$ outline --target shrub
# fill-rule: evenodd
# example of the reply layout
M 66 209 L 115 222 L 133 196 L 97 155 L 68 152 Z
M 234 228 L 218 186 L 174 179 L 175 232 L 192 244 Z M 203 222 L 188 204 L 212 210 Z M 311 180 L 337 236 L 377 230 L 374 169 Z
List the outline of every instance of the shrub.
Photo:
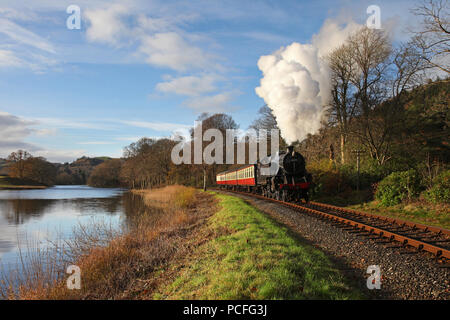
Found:
M 308 170 L 313 176 L 314 187 L 313 190 L 313 194 L 322 195 L 320 196 L 336 195 L 342 193 L 347 193 L 351 192 L 352 183 L 346 173 L 347 172 L 341 172 L 341 170 L 333 164 L 327 159 L 317 162 L 313 162 L 308 166 Z
M 424 194 L 425 199 L 433 203 L 450 203 L 450 170 L 446 170 L 437 177 L 432 187 L 425 191 Z
M 383 206 L 392 206 L 400 203 L 406 199 L 410 199 L 418 194 L 420 187 L 420 179 L 418 175 L 415 170 L 407 170 L 409 171 L 395 172 L 392 173 L 381 181 L 378 185 L 375 197 L 380 201 Z

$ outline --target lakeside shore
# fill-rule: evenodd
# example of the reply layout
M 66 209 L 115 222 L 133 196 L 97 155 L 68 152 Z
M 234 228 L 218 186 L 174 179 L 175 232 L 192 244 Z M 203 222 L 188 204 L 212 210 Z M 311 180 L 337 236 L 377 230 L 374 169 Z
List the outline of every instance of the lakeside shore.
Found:
M 21 186 L 23 185 L 15 186 L 6 186 L 0 185 L 0 190 L 27 190 L 40 189 L 44 189 L 49 188 L 46 186 L 26 186 L 28 185 Z
M 291 235 L 285 227 L 281 226 L 241 199 L 231 196 L 179 186 L 170 186 L 165 188 L 131 192 L 142 205 L 142 210 L 136 210 L 135 215 L 127 218 L 128 227 L 109 239 L 106 245 L 98 245 L 99 241 L 92 241 L 95 237 L 85 229 L 81 236 L 75 239 L 79 253 L 71 263 L 77 265 L 81 271 L 81 290 L 68 290 L 66 286 L 67 275 L 62 267 L 59 278 L 53 281 L 46 278 L 45 272 L 40 274 L 40 279 L 26 282 L 15 293 L 11 290 L 5 298 L 12 299 L 234 299 L 360 299 L 362 295 L 341 273 L 321 251 Z M 103 231 L 95 228 L 97 236 Z
M 37 184 L 37 183 L 10 177 L 8 176 L 0 176 L 0 190 L 23 190 L 40 189 L 44 189 L 48 188 L 48 186 L 41 184 Z

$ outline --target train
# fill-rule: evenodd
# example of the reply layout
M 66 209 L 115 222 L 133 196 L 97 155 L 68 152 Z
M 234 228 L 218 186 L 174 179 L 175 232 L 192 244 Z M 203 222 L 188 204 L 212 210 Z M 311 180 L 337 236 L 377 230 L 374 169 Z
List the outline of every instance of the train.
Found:
M 234 169 L 218 173 L 216 176 L 216 183 L 219 188 L 239 191 L 243 191 L 260 194 L 266 197 L 283 201 L 296 202 L 300 202 L 303 198 L 307 203 L 309 200 L 309 191 L 312 184 L 312 178 L 311 174 L 307 172 L 305 158 L 299 153 L 294 151 L 293 146 L 289 146 L 287 151 L 281 151 L 272 157 L 268 157 L 259 161 L 255 164 L 250 164 Z

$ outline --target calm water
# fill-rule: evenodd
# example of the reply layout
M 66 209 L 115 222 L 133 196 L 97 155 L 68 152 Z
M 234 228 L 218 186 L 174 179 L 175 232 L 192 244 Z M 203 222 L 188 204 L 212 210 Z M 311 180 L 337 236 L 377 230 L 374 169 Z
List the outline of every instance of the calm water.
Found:
M 135 201 L 129 193 L 122 189 L 113 189 L 93 188 L 85 186 L 58 186 L 41 190 L 0 190 L 0 264 L 1 272 L 14 267 L 17 262 L 20 247 L 25 251 L 27 242 L 47 244 L 49 239 L 70 237 L 74 227 L 94 221 L 100 221 L 117 225 L 126 222 L 126 217 L 134 211 Z

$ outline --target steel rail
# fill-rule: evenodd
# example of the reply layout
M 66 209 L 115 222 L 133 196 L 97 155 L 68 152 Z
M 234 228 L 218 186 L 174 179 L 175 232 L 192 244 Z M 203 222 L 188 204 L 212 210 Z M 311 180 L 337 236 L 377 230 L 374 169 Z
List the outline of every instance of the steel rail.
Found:
M 256 194 L 237 191 L 225 190 L 232 192 L 266 200 L 277 203 L 302 211 L 323 217 L 332 221 L 334 221 L 365 231 L 383 238 L 387 238 L 391 241 L 398 241 L 405 247 L 408 245 L 413 247 L 420 251 L 426 251 L 435 255 L 436 258 L 441 258 L 450 259 L 450 250 L 425 242 L 381 228 L 368 225 L 345 217 L 341 217 L 337 215 L 320 211 L 297 204 L 269 198 Z M 312 204 L 321 207 L 341 211 L 385 221 L 395 224 L 405 225 L 423 230 L 449 235 L 450 231 L 442 228 L 428 226 L 398 219 L 391 218 L 360 212 L 350 209 L 342 208 L 320 203 L 310 202 Z

